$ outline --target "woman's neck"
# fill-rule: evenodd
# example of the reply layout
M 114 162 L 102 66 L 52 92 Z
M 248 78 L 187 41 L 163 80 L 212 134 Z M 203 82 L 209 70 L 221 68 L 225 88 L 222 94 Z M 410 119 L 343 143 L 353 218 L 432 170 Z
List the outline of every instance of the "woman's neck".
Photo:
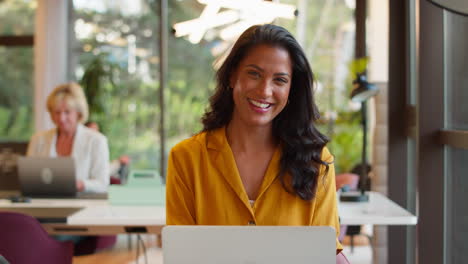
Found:
M 76 125 L 73 129 L 67 130 L 62 130 L 58 129 L 58 137 L 65 140 L 69 139 L 69 140 L 73 139 L 75 135 L 77 130 L 77 126 Z
M 59 130 L 56 145 L 56 153 L 60 156 L 70 156 L 72 153 L 73 149 L 74 139 L 76 132 L 77 129 L 75 127 L 74 131 L 64 131 Z
M 273 136 L 271 126 L 255 126 L 255 127 L 243 125 L 241 122 L 237 122 L 233 120 L 227 125 L 226 132 L 226 136 L 229 144 L 234 152 L 249 152 L 247 153 L 269 150 L 274 150 L 277 144 L 277 143 Z

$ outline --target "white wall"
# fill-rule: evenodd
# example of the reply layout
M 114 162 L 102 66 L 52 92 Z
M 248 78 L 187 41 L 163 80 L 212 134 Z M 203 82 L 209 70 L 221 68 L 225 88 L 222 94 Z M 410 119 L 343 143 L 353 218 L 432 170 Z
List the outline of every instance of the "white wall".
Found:
M 368 40 L 368 53 L 370 58 L 369 71 L 368 77 L 371 82 L 382 83 L 388 82 L 388 70 L 389 34 L 389 0 L 369 0 L 368 19 L 367 42 Z
M 369 81 L 377 85 L 380 91 L 378 95 L 372 99 L 368 112 L 372 113 L 370 120 L 372 135 L 371 135 L 373 175 L 372 182 L 372 190 L 387 194 L 388 148 L 388 91 L 389 35 L 389 0 L 368 0 L 368 29 L 367 34 L 368 48 L 368 53 L 370 58 L 369 67 Z M 373 263 L 386 264 L 388 259 L 387 234 L 387 228 L 382 226 L 378 226 L 373 229 Z
M 35 132 L 39 131 L 53 127 L 53 126 L 46 108 L 46 101 L 48 94 L 52 91 L 54 87 L 62 83 L 67 82 L 67 49 L 68 5 L 69 1 L 59 0 L 37 0 L 38 6 L 37 5 L 35 24 L 34 49 L 34 110 Z

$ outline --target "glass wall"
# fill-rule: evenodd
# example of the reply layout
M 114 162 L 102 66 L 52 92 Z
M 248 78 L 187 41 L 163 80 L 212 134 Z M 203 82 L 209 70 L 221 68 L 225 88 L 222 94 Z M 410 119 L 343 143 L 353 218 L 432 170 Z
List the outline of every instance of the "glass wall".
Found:
M 468 192 L 468 168 L 468 150 L 453 148 L 448 146 L 446 162 L 447 160 L 447 179 L 446 202 L 447 206 L 446 213 L 446 245 L 445 243 L 447 264 L 453 264 L 464 263 L 468 254 L 468 245 L 466 242 L 466 237 L 468 234 L 468 203 L 466 203 L 466 195 Z
M 0 15 L 2 22 L 0 25 L 0 35 L 17 36 L 26 35 L 30 35 L 34 34 L 34 25 L 35 11 L 37 4 L 35 0 L 5 0 L 0 2 Z
M 466 48 L 468 45 L 468 18 L 454 13 L 446 12 L 446 24 L 445 28 L 446 32 L 445 40 L 445 54 L 446 58 L 445 67 L 446 84 L 447 88 L 446 116 L 448 129 L 453 129 L 468 130 L 468 104 L 465 102 L 468 97 L 468 80 L 466 77 L 466 71 L 468 68 L 468 62 L 466 59 Z
M 30 0 L 9 0 L 0 2 L 0 17 L 1 21 L 0 26 L 0 131 L 0 141 L 17 141 L 28 140 L 33 132 L 33 116 L 32 112 L 33 106 L 33 51 L 32 42 L 28 45 L 24 46 L 17 38 L 27 36 L 32 38 L 34 31 L 34 21 L 36 5 L 36 1 Z
M 103 132 L 109 139 L 112 160 L 124 155 L 130 155 L 132 168 L 159 170 L 160 150 L 160 120 L 161 116 L 159 90 L 159 2 L 152 0 L 87 1 L 83 0 L 74 0 L 70 22 L 72 33 L 70 37 L 70 77 L 80 82 L 87 92 L 91 107 L 91 120 L 98 122 Z M 348 6 L 342 1 L 301 1 L 281 1 L 299 10 L 299 16 L 290 18 L 278 17 L 269 21 L 287 27 L 300 41 L 311 63 L 317 82 L 316 97 L 325 118 L 322 124 L 323 131 L 339 142 L 333 150 L 341 157 L 343 162 L 338 162 L 337 170 L 347 170 L 360 158 L 360 149 L 352 147 L 360 135 L 359 114 L 348 113 L 359 110 L 349 105 L 348 97 L 351 80 L 348 69 L 348 65 L 353 56 L 354 31 L 353 24 L 353 8 Z M 262 13 L 253 7 L 221 8 L 213 14 L 227 12 L 236 15 L 234 20 L 221 26 L 208 27 L 200 32 L 197 39 L 189 35 L 179 36 L 175 29 L 175 24 L 199 18 L 208 6 L 193 0 L 168 1 L 168 26 L 173 30 L 168 39 L 168 79 L 165 91 L 165 141 L 167 153 L 174 144 L 200 131 L 201 127 L 200 119 L 208 106 L 208 100 L 215 86 L 214 73 L 223 57 L 242 31 L 238 25 L 246 27 L 245 18 L 250 15 L 257 16 Z M 348 147 L 337 148 L 346 142 Z
M 297 6 L 298 16 L 292 20 L 280 20 L 278 24 L 283 25 L 291 31 L 301 44 L 311 64 L 316 82 L 315 98 L 322 116 L 319 122 L 320 130 L 332 139 L 328 146 L 335 157 L 335 168 L 337 173 L 350 172 L 354 166 L 360 162 L 362 148 L 355 146 L 362 146 L 362 136 L 360 104 L 350 102 L 351 86 L 352 80 L 356 78 L 353 65 L 354 57 L 355 27 L 354 22 L 354 1 L 309 1 L 300 0 L 296 1 L 280 1 Z
M 93 1 L 75 0 L 71 20 L 73 33 L 70 37 L 72 43 L 70 52 L 72 77 L 81 83 L 87 92 L 91 110 L 90 120 L 97 122 L 109 140 L 112 160 L 127 154 L 131 159 L 131 167 L 135 169 L 154 169 L 159 171 L 160 163 L 160 122 L 161 114 L 159 92 L 159 1 Z M 181 38 L 176 38 L 170 34 L 168 42 L 169 67 L 167 88 L 165 92 L 165 110 L 166 152 L 177 142 L 193 134 L 201 128 L 199 120 L 206 106 L 208 95 L 213 88 L 213 57 L 210 52 L 211 42 L 204 42 L 196 46 Z M 187 1 L 169 1 L 169 21 L 178 21 L 187 19 L 199 14 L 201 6 Z
M 468 97 L 468 80 L 466 77 L 466 70 L 468 67 L 466 46 L 468 46 L 468 17 L 445 11 L 445 51 L 446 105 L 445 109 L 446 117 L 446 129 L 461 130 L 468 130 L 468 104 L 466 104 Z M 450 147 L 446 148 L 446 178 L 447 182 L 445 191 L 446 199 L 446 253 L 447 264 L 464 263 L 468 255 L 468 246 L 465 239 L 468 234 L 468 205 L 466 202 L 466 195 L 468 192 L 468 150 Z

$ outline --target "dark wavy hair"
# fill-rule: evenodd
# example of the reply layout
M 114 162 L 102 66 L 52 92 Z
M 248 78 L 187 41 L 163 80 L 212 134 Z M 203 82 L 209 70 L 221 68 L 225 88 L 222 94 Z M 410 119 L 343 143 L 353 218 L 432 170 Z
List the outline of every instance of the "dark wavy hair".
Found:
M 287 50 L 292 61 L 293 70 L 289 98 L 289 102 L 273 121 L 272 132 L 274 137 L 280 142 L 282 149 L 279 177 L 284 188 L 289 192 L 297 195 L 304 200 L 312 200 L 315 196 L 317 189 L 320 167 L 325 165 L 325 173 L 329 172 L 329 164 L 321 159 L 321 153 L 324 147 L 329 141 L 327 137 L 319 132 L 313 123 L 319 118 L 319 111 L 314 101 L 313 90 L 314 76 L 303 50 L 293 36 L 285 29 L 279 26 L 269 24 L 252 26 L 242 34 L 234 45 L 230 53 L 216 73 L 217 86 L 215 92 L 210 99 L 210 108 L 202 117 L 203 131 L 210 131 L 225 126 L 231 121 L 234 105 L 232 90 L 229 86 L 231 74 L 236 70 L 240 62 L 248 53 L 254 47 L 261 44 L 269 45 Z M 285 176 L 288 171 L 291 176 L 290 182 Z

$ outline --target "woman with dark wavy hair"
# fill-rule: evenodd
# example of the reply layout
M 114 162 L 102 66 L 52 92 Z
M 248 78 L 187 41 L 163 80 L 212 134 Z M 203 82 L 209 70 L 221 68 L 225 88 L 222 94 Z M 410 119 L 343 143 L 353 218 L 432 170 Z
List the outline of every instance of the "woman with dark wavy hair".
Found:
M 334 227 L 339 235 L 339 225 L 337 211 L 333 157 L 325 146 L 329 140 L 315 128 L 314 122 L 319 118 L 319 112 L 313 98 L 313 74 L 302 48 L 287 30 L 278 26 L 268 24 L 249 27 L 239 38 L 217 73 L 217 86 L 214 94 L 210 99 L 210 108 L 202 118 L 203 130 L 198 134 L 177 144 L 170 153 L 167 177 L 166 217 L 168 225 L 324 225 Z M 337 251 L 342 248 L 337 240 Z

